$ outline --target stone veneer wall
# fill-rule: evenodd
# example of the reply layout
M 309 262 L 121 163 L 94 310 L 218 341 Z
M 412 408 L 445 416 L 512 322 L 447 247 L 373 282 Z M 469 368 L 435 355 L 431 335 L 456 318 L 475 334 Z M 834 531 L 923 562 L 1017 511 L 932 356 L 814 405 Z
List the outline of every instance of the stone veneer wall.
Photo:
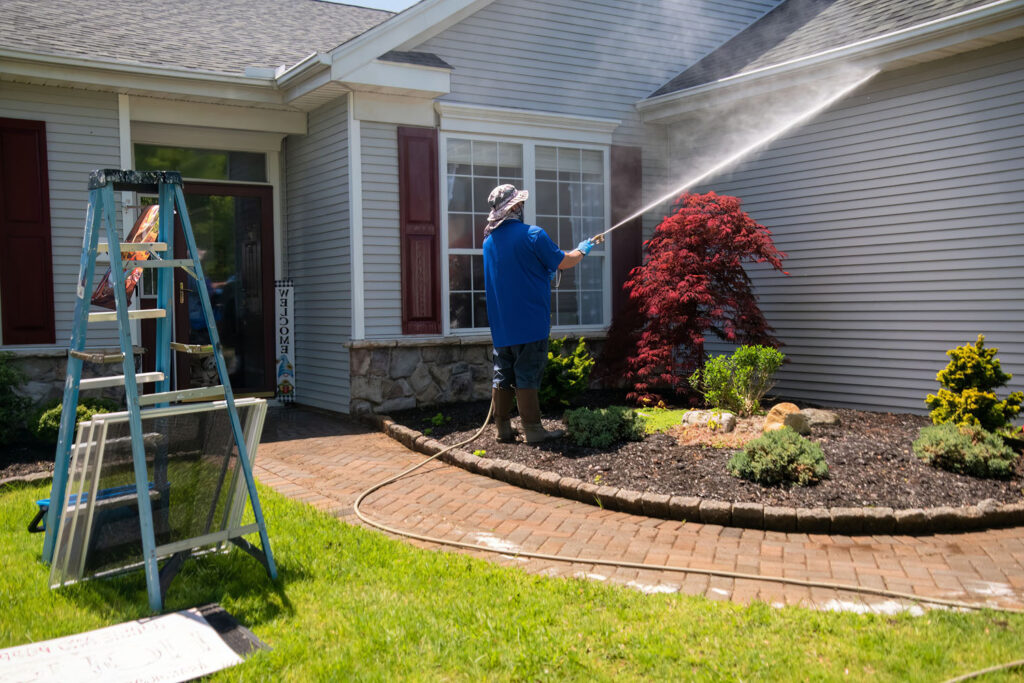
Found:
M 48 401 L 62 399 L 66 375 L 66 366 L 67 354 L 65 350 L 16 352 L 12 358 L 13 364 L 25 374 L 27 381 L 19 393 L 29 398 L 36 407 Z M 85 362 L 83 366 L 82 379 L 88 378 L 122 374 L 122 363 L 97 364 Z M 81 397 L 103 397 L 123 401 L 124 391 L 122 387 L 109 387 L 103 389 L 80 392 Z M 140 356 L 136 355 L 136 371 L 140 371 Z
M 491 338 L 478 336 L 419 339 L 413 338 L 382 341 L 357 341 L 347 344 L 350 351 L 351 385 L 350 414 L 384 413 L 424 406 L 490 398 L 493 371 Z M 596 359 L 603 343 L 603 339 L 584 336 L 592 354 Z

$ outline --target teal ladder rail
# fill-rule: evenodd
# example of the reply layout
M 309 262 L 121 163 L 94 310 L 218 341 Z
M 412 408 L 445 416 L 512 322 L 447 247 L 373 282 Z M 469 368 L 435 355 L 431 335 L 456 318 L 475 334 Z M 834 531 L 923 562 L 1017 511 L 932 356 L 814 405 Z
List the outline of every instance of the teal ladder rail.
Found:
M 167 171 L 144 171 L 98 169 L 89 173 L 89 196 L 61 416 L 50 501 L 46 516 L 42 560 L 51 563 L 65 501 L 79 390 L 123 383 L 129 423 L 145 572 L 150 609 L 156 612 L 162 610 L 163 594 L 183 557 L 178 555 L 166 561 L 163 582 L 157 556 L 151 506 L 143 504 L 148 498 L 149 486 L 141 420 L 142 406 L 163 406 L 183 400 L 218 399 L 226 402 L 230 425 L 263 549 L 255 548 L 241 537 L 228 539 L 262 562 L 273 580 L 278 575 L 225 362 L 208 291 L 203 285 L 195 288 L 199 296 L 219 380 L 220 386 L 171 391 L 172 349 L 191 351 L 190 345 L 172 344 L 173 267 L 181 267 L 199 282 L 205 281 L 184 197 L 180 172 Z M 129 310 L 125 286 L 125 272 L 121 252 L 165 250 L 173 254 L 175 210 L 179 218 L 189 258 L 134 261 L 131 266 L 157 268 L 156 309 Z M 159 234 L 157 243 L 122 243 L 116 220 L 115 191 L 157 194 L 159 203 Z M 153 317 L 156 321 L 155 373 L 136 373 L 129 320 Z M 109 252 L 116 311 L 89 313 L 90 299 L 97 255 L 102 250 Z M 86 352 L 87 329 L 90 322 L 117 321 L 120 354 Z M 124 375 L 116 378 L 81 379 L 84 362 L 114 362 L 121 361 Z M 154 382 L 155 393 L 139 396 L 139 382 Z M 107 240 L 105 245 L 98 241 L 103 229 Z

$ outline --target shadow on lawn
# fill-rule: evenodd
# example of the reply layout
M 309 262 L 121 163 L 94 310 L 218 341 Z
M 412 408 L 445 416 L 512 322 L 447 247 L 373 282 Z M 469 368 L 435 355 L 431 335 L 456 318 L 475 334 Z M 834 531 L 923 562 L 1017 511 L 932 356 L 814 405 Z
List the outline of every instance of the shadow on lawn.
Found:
M 294 616 L 294 607 L 287 594 L 288 586 L 310 578 L 310 574 L 301 567 L 285 562 L 278 565 L 278 580 L 272 581 L 262 565 L 240 550 L 234 549 L 228 553 L 209 554 L 187 560 L 165 595 L 163 614 L 211 603 L 219 603 L 249 628 L 283 616 Z M 88 580 L 61 590 L 67 598 L 85 609 L 119 613 L 127 619 L 149 616 L 148 597 L 144 572 L 140 569 L 117 576 Z

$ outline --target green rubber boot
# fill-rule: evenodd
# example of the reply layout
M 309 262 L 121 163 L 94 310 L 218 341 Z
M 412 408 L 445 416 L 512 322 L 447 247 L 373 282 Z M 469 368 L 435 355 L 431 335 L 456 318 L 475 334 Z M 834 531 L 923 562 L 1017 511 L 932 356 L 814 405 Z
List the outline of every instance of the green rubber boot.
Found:
M 506 389 L 492 388 L 492 395 L 494 418 L 497 434 L 497 441 L 505 443 L 514 442 L 517 432 L 512 426 L 510 416 L 514 394 L 512 390 Z
M 549 439 L 558 438 L 564 435 L 564 430 L 557 430 L 549 431 L 544 428 L 541 422 L 538 389 L 516 389 L 516 398 L 525 436 L 526 442 L 530 444 L 538 443 Z

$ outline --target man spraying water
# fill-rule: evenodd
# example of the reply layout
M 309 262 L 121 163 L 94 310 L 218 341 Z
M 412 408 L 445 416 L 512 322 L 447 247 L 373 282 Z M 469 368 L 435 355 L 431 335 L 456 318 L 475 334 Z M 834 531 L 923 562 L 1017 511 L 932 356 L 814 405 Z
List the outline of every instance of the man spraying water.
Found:
M 492 334 L 494 367 L 492 386 L 493 407 L 498 441 L 512 442 L 516 435 L 510 421 L 513 394 L 516 399 L 527 443 L 536 443 L 563 435 L 562 430 L 548 431 L 542 426 L 539 402 L 539 389 L 547 358 L 551 311 L 550 283 L 555 272 L 575 267 L 595 246 L 603 241 L 603 235 L 581 241 L 573 251 L 565 253 L 552 241 L 543 229 L 523 223 L 523 206 L 529 195 L 509 183 L 494 188 L 488 198 L 490 212 L 484 234 L 483 251 L 484 273 L 488 318 Z

